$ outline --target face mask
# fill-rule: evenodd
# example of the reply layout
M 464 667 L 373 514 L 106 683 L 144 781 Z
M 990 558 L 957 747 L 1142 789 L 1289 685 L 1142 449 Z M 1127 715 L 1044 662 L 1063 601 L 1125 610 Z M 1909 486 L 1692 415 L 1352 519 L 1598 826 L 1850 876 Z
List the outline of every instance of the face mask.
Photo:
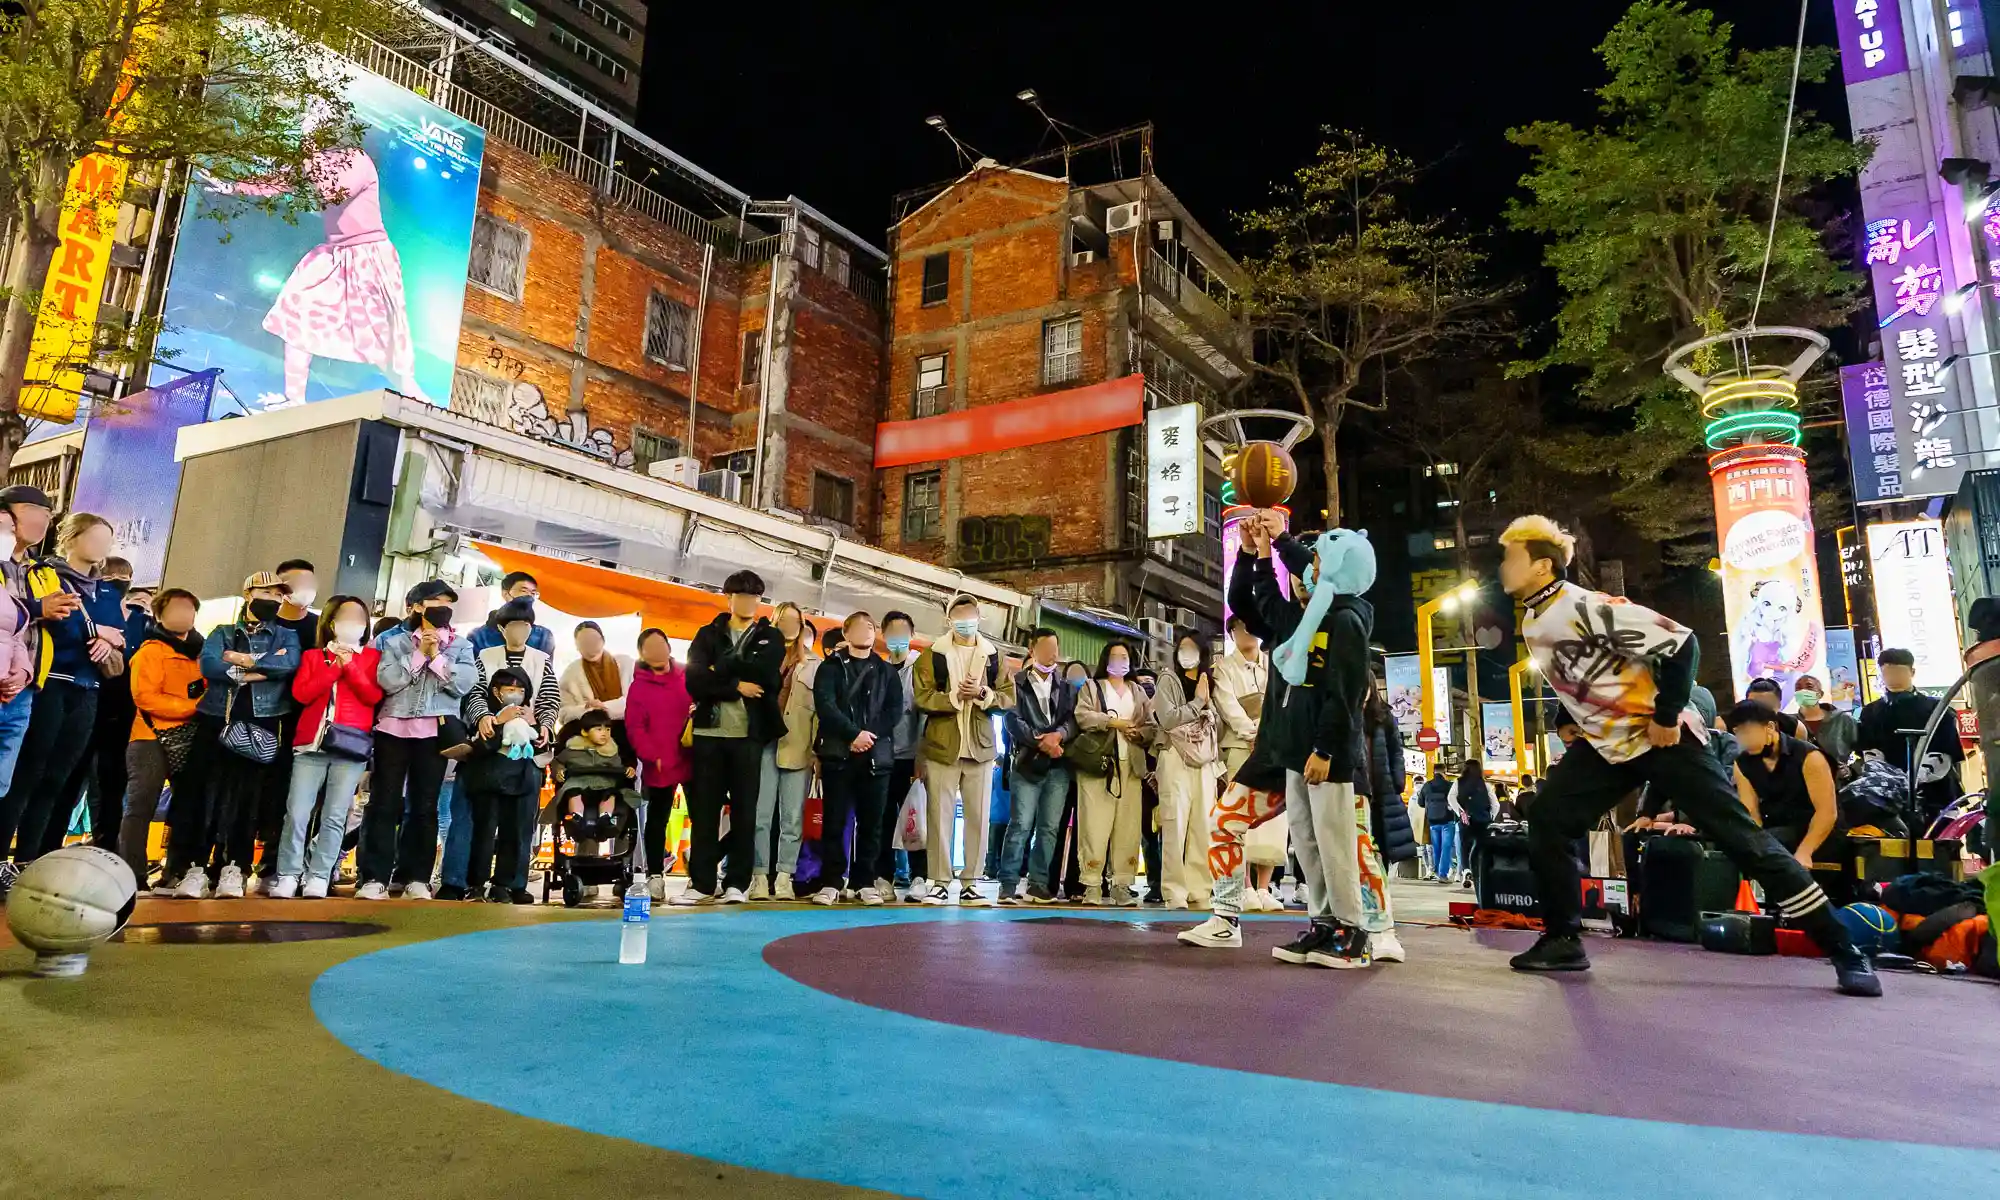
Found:
M 1155 695 L 1155 683 L 1148 681 L 1141 681 L 1138 685 L 1147 696 L 1151 697 Z
M 1183 670 L 1194 670 L 1199 664 L 1200 658 L 1198 650 L 1183 648 L 1177 653 L 1177 661 Z
M 1122 679 L 1127 676 L 1130 670 L 1129 662 L 1121 660 L 1112 660 L 1107 665 L 1106 672 L 1109 677 Z
M 316 598 L 316 589 L 312 587 L 305 587 L 301 588 L 295 587 L 289 597 L 290 603 L 299 608 L 309 608 Z
M 263 623 L 272 620 L 277 614 L 281 603 L 275 599 L 265 598 L 255 598 L 250 600 L 247 609 L 249 615 L 256 623 Z
M 1036 671 L 1044 675 L 1052 675 L 1055 669 L 1055 664 L 1044 665 L 1038 662 L 1031 664 Z
M 358 645 L 366 630 L 365 623 L 358 621 L 344 621 L 336 623 L 333 627 L 334 638 L 338 643 L 351 646 Z
M 512 706 L 521 704 L 525 698 L 525 694 L 517 690 L 496 692 L 495 698 L 502 707 Z
M 0 534 L 0 559 L 12 559 L 17 545 L 17 540 L 14 534 L 10 533 Z
M 1815 708 L 1819 705 L 1821 698 L 1818 693 L 1810 691 L 1797 691 L 1795 697 L 1799 706 L 1803 709 Z
M 889 637 L 886 643 L 887 647 L 891 654 L 900 656 L 907 653 L 911 643 L 908 637 Z
M 976 636 L 979 630 L 979 622 L 977 618 L 969 619 L 956 619 L 951 622 L 955 634 L 961 637 L 971 637 Z
M 422 615 L 423 621 L 434 629 L 441 628 L 450 624 L 452 611 L 448 606 L 432 606 L 422 609 Z

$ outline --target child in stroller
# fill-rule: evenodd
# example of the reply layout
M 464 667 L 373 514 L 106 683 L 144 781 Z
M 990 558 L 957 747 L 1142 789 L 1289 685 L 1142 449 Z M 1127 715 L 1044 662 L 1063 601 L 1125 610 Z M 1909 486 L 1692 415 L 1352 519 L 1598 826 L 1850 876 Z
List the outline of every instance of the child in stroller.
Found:
M 620 895 L 631 882 L 629 861 L 636 838 L 637 793 L 634 787 L 636 771 L 626 764 L 615 741 L 609 716 L 601 710 L 592 710 L 579 720 L 576 733 L 566 740 L 553 765 L 557 788 L 555 811 L 563 830 L 577 846 L 577 856 L 560 856 L 559 862 L 566 904 L 580 904 L 585 884 L 612 882 Z M 584 846 L 595 843 L 594 856 L 585 858 Z

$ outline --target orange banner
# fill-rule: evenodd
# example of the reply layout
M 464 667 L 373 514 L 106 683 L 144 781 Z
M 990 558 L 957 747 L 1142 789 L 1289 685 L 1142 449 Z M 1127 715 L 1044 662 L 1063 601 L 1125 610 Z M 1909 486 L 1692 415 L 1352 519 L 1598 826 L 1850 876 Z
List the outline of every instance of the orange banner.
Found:
M 1093 385 L 925 418 L 878 425 L 874 464 L 878 469 L 913 463 L 936 461 L 1057 441 L 1140 424 L 1144 419 L 1144 376 L 1133 374 Z

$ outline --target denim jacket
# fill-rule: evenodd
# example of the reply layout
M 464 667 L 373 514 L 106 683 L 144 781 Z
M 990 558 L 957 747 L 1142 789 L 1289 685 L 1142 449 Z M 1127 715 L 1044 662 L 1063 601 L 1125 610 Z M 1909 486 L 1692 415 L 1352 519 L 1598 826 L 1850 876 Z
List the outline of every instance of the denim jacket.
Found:
M 385 694 L 376 720 L 459 715 L 463 698 L 478 685 L 477 659 L 471 641 L 464 636 L 456 637 L 440 651 L 449 667 L 446 678 L 441 678 L 427 665 L 421 672 L 414 669 L 418 637 L 404 625 L 383 634 L 376 644 L 382 655 L 376 676 Z
M 303 661 L 296 633 L 271 621 L 252 630 L 241 624 L 220 626 L 204 639 L 201 657 L 201 671 L 208 685 L 197 706 L 198 714 L 216 717 L 279 717 L 291 710 L 291 680 Z M 229 675 L 230 666 L 221 657 L 226 650 L 255 654 L 257 661 L 252 671 L 267 678 L 243 686 L 234 684 Z M 230 706 L 232 693 L 245 690 L 250 704 Z

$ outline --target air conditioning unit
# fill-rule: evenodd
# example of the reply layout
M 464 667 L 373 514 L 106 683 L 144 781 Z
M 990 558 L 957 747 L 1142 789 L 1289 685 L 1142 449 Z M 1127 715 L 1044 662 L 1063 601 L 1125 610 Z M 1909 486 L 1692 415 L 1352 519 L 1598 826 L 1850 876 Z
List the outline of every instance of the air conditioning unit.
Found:
M 1197 624 L 1197 613 L 1190 608 L 1182 607 L 1172 607 L 1167 610 L 1168 620 L 1178 628 L 1193 629 Z
M 741 502 L 742 483 L 741 476 L 730 470 L 712 470 L 700 473 L 698 480 L 698 490 L 705 494 L 732 502 Z
M 1140 222 L 1140 203 L 1132 202 L 1126 204 L 1110 207 L 1106 211 L 1106 233 L 1124 232 L 1136 228 Z
M 1071 266 L 1077 266 L 1087 265 L 1096 262 L 1096 252 L 1089 250 L 1073 252 L 1071 258 Z
M 653 461 L 646 467 L 647 473 L 651 477 L 692 489 L 698 489 L 702 472 L 700 460 L 690 457 L 678 457 Z
M 1180 229 L 1178 220 L 1168 219 L 1163 219 L 1154 222 L 1155 234 L 1156 241 L 1167 242 L 1179 241 L 1180 236 Z
M 1150 643 L 1171 644 L 1174 638 L 1174 626 L 1172 622 L 1160 618 L 1144 617 L 1139 620 L 1140 627 Z

